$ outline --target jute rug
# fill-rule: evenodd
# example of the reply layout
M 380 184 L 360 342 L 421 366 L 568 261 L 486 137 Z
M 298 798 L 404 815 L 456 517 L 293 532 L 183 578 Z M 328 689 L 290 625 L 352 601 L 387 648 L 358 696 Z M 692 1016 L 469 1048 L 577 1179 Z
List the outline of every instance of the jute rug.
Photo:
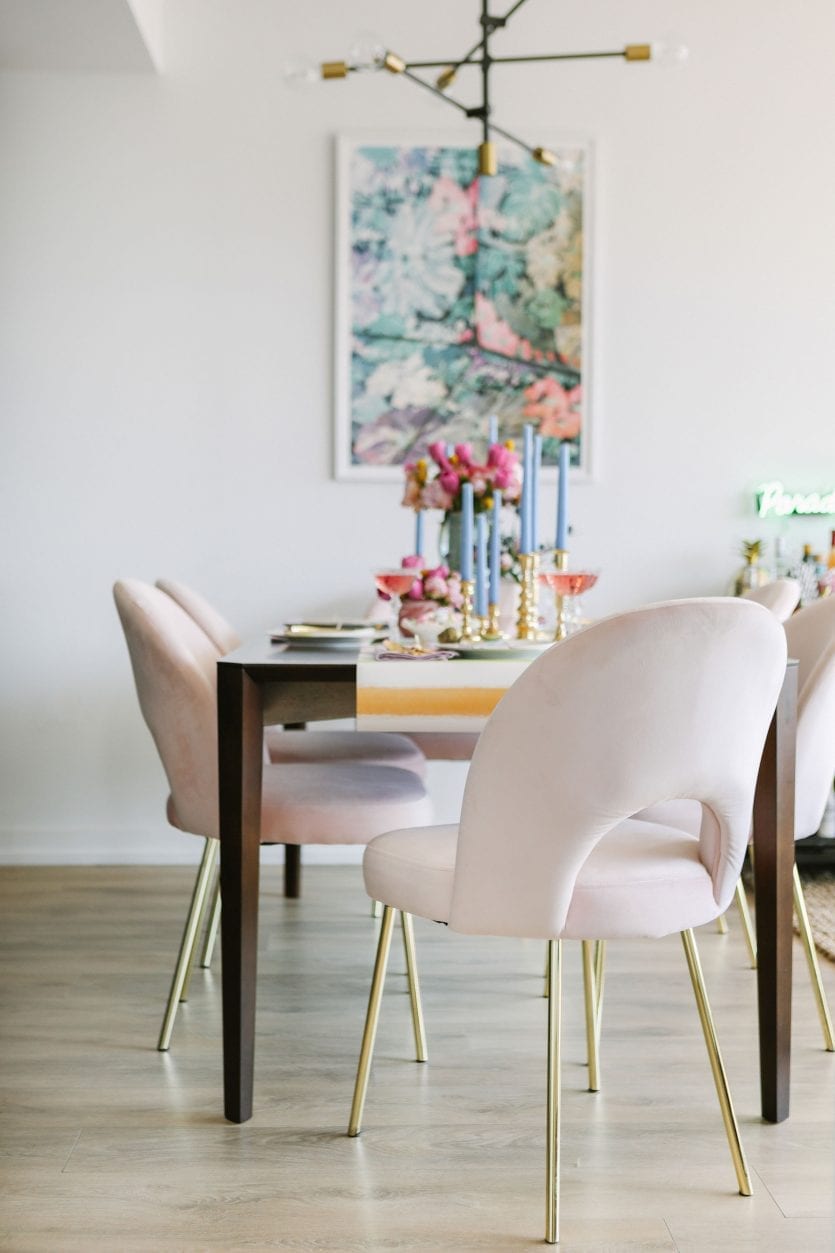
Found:
M 803 877 L 803 887 L 811 929 L 819 952 L 831 960 L 835 962 L 835 875 L 831 874 Z

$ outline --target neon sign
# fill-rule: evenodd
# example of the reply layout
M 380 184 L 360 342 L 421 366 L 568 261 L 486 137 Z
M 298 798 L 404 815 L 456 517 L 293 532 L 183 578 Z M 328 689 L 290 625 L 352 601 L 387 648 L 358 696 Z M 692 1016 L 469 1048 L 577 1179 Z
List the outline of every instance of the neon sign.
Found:
M 835 487 L 825 492 L 795 493 L 786 490 L 780 481 L 776 480 L 759 485 L 756 496 L 758 515 L 761 519 L 770 516 L 780 517 L 795 516 L 824 516 L 835 515 Z

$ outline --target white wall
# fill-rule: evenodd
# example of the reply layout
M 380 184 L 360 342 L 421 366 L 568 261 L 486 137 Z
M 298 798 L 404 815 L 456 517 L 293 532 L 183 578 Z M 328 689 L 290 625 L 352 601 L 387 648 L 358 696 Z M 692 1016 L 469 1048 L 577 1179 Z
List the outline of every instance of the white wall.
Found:
M 288 92 L 278 70 L 288 55 L 341 56 L 356 28 L 373 27 L 417 60 L 465 48 L 474 36 L 475 1 L 277 3 L 273 0 L 167 0 L 162 77 L 0 75 L 0 393 L 3 429 L 2 748 L 0 859 L 153 859 L 194 855 L 196 842 L 167 832 L 162 815 L 163 779 L 138 711 L 110 592 L 114 577 L 174 575 L 204 590 L 246 635 L 303 611 L 359 610 L 367 602 L 370 565 L 409 550 L 410 523 L 393 486 L 335 483 L 331 477 L 332 135 L 341 127 L 461 127 L 456 115 L 403 82 L 387 78 L 324 84 L 307 96 Z M 741 537 L 774 533 L 752 519 L 751 489 L 775 473 L 808 490 L 835 480 L 832 401 L 835 390 L 835 179 L 831 68 L 835 15 L 831 0 L 807 0 L 801 10 L 758 1 L 604 0 L 531 0 L 504 38 L 507 50 L 611 48 L 678 29 L 693 49 L 686 70 L 606 62 L 504 70 L 495 101 L 504 122 L 534 138 L 563 130 L 590 134 L 597 148 L 595 279 L 596 414 L 600 438 L 597 481 L 573 491 L 574 550 L 604 569 L 593 606 L 601 613 L 662 597 L 724 591 Z M 791 535 L 824 545 L 826 525 L 794 522 Z

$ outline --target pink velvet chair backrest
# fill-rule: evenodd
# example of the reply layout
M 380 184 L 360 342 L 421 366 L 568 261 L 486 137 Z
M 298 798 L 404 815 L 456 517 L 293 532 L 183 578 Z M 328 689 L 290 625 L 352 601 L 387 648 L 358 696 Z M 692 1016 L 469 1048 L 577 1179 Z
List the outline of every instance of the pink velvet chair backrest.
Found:
M 594 846 L 618 823 L 650 805 L 675 798 L 694 798 L 709 807 L 702 826 L 700 856 L 711 876 L 716 900 L 723 909 L 733 894 L 747 844 L 754 789 L 763 745 L 785 672 L 786 637 L 775 617 L 761 606 L 739 599 L 692 599 L 651 606 L 603 620 L 548 650 L 523 673 L 497 706 L 476 747 L 464 795 L 450 917 L 451 928 L 462 932 L 553 937 L 563 930 L 578 873 Z
M 796 608 L 800 600 L 801 589 L 798 581 L 790 578 L 781 578 L 773 581 L 761 587 L 747 590 L 743 594 L 743 598 L 759 603 L 770 610 L 781 622 L 785 622 L 792 614 Z
M 218 837 L 218 786 L 216 710 L 216 664 L 220 653 L 189 615 L 164 592 L 132 578 L 114 584 L 114 597 L 127 642 L 141 710 L 159 752 L 169 784 L 178 825 L 184 830 L 206 837 Z
M 804 607 L 785 624 L 789 656 L 799 660 L 796 785 L 795 794 L 795 838 L 799 839 L 816 833 L 820 826 L 835 773 L 835 596 L 829 596 Z
M 241 646 L 241 639 L 233 628 L 204 597 L 189 587 L 177 581 L 161 578 L 156 581 L 156 586 L 174 600 L 197 624 L 205 633 L 223 656 Z

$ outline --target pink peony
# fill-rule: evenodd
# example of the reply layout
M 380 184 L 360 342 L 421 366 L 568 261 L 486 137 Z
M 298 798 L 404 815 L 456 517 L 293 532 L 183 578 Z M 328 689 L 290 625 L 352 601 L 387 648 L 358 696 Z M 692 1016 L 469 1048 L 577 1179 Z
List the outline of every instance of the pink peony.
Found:
M 443 490 L 453 497 L 457 494 L 460 486 L 460 480 L 458 475 L 452 470 L 444 470 L 439 476 L 438 480 Z

